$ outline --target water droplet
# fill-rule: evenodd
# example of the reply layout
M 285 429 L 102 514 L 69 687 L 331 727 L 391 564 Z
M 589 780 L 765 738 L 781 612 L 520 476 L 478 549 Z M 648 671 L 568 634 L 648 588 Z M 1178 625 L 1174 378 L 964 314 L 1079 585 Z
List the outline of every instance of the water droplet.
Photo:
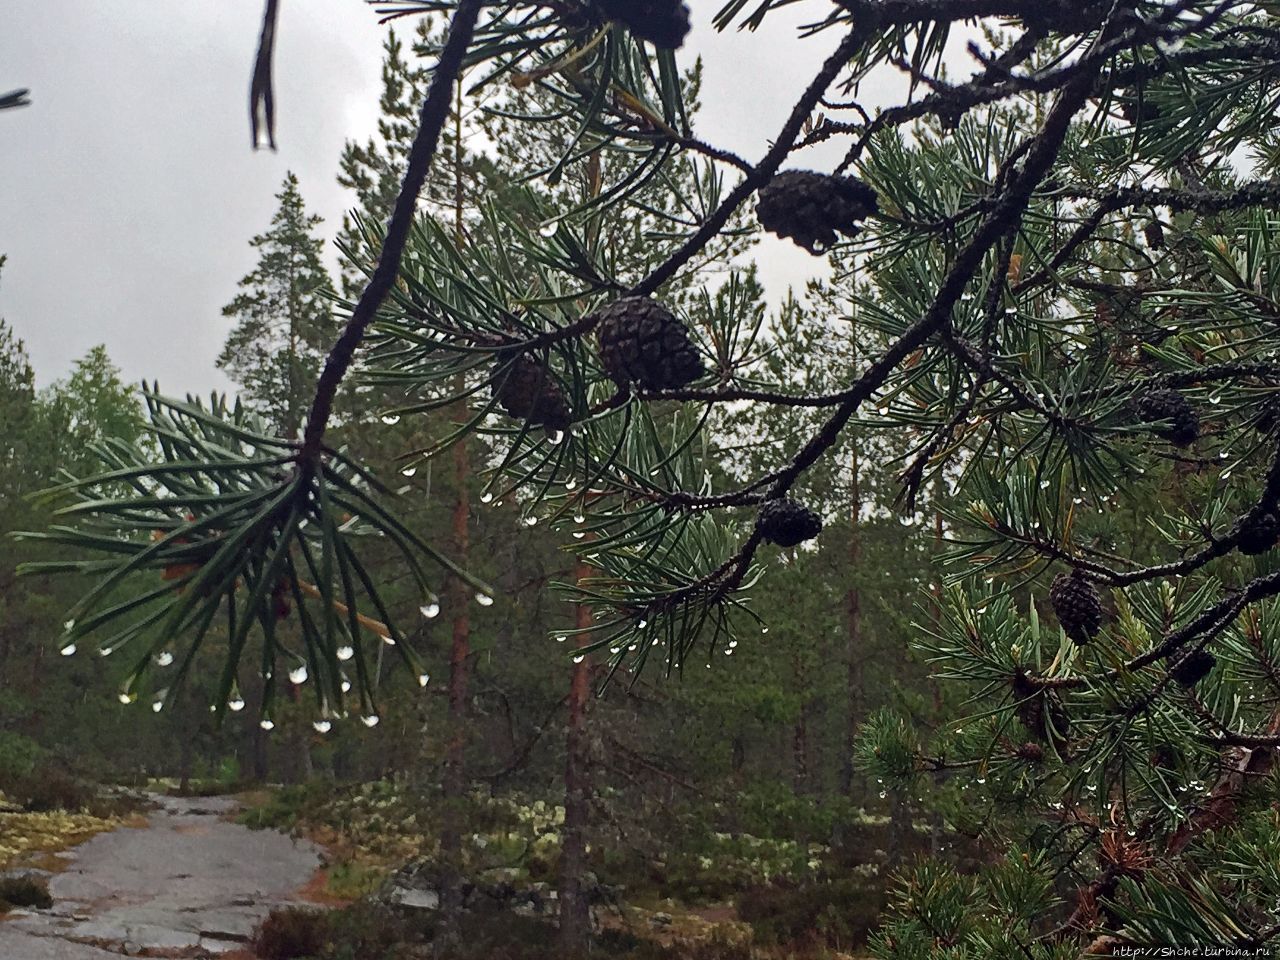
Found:
M 731 656 L 734 652 L 734 650 L 731 646 L 724 651 L 725 656 Z
M 401 419 L 399 415 L 388 414 L 382 416 L 381 419 L 382 423 L 390 426 L 398 423 Z
M 571 478 L 565 482 L 565 490 L 571 491 L 577 488 L 577 481 L 575 478 Z
M 610 648 L 610 653 L 615 656 L 621 652 L 621 648 L 616 646 Z M 1280 751 L 1280 746 L 1276 748 Z
M 567 635 L 557 635 L 555 639 L 559 643 L 564 643 L 567 639 Z
M 881 799 L 885 799 L 887 795 L 887 791 L 880 791 L 879 794 L 879 798 Z
M 123 691 L 118 695 L 118 699 L 121 704 L 127 705 L 132 703 L 136 698 L 135 696 L 127 692 Z
M 174 661 L 174 655 L 169 651 L 162 651 L 156 656 L 155 661 L 158 666 L 164 667 L 170 666 Z
M 488 607 L 493 605 L 494 601 L 493 597 L 483 592 L 476 592 L 475 599 L 478 604 L 483 607 Z
M 549 438 L 552 444 L 559 444 L 564 441 L 566 434 L 564 430 L 554 430 L 549 434 Z
M 583 531 L 573 531 L 573 538 L 578 539 L 584 539 L 586 535 Z
M 329 732 L 332 728 L 331 722 L 326 719 L 314 721 L 312 725 L 316 731 L 322 734 Z
M 260 728 L 265 731 L 270 731 L 274 729 L 275 725 L 273 721 L 269 719 L 262 719 L 259 724 Z
M 338 661 L 349 661 L 354 655 L 354 648 L 348 645 L 344 645 L 339 647 L 336 653 Z
M 382 638 L 385 645 L 390 646 L 396 646 L 396 641 L 392 636 L 387 635 Z
M 880 406 L 878 409 L 878 414 L 882 416 L 887 415 L 888 411 L 888 406 Z
M 163 699 L 156 699 L 152 704 L 151 708 L 153 713 L 160 713 L 163 709 Z
M 638 629 L 645 629 L 647 626 L 647 620 L 643 619 L 638 621 L 637 626 Z
M 538 522 L 538 518 L 533 515 L 527 515 L 523 520 L 524 524 L 529 527 L 535 526 Z
M 761 630 L 761 634 L 768 634 L 770 629 L 768 626 L 764 626 Z
M 584 655 L 577 655 L 573 657 L 573 661 L 576 665 L 582 663 L 585 658 Z
M 227 706 L 233 712 L 239 712 L 243 710 L 245 706 L 245 701 L 238 697 L 232 698 L 234 699 L 229 700 Z
M 60 652 L 62 656 L 67 657 L 73 656 L 77 651 L 77 645 L 73 643 L 62 648 Z
M 380 721 L 380 718 L 376 715 L 368 715 L 361 718 L 361 722 L 368 728 L 376 727 Z
M 431 619 L 437 617 L 440 611 L 440 606 L 437 599 L 432 598 L 419 607 L 419 612 L 424 618 Z
M 480 499 L 481 503 L 486 504 L 492 502 L 493 498 L 493 493 L 486 491 L 481 495 Z
M 542 225 L 538 231 L 540 236 L 547 238 L 553 237 L 559 229 L 559 220 L 552 220 Z
M 292 668 L 289 673 L 289 680 L 295 684 L 301 684 L 306 682 L 308 678 L 308 670 L 305 664 Z
M 407 478 L 411 478 L 415 476 L 417 471 L 417 467 L 406 467 L 401 471 L 401 475 Z
M 575 523 L 580 524 L 584 524 L 586 519 L 584 514 L 578 513 L 573 518 Z
M 986 780 L 986 778 L 982 777 L 980 777 L 976 779 L 976 781 L 979 785 L 981 785 L 985 784 Z
M 1048 489 L 1051 485 L 1049 480 L 1045 479 L 1040 482 L 1040 489 Z
M 728 645 L 730 649 L 735 649 L 738 645 L 739 642 L 735 639 L 730 641 Z
M 419 686 L 425 688 L 429 684 L 430 678 L 429 673 L 423 673 L 418 676 L 418 680 Z
M 74 619 L 70 619 L 64 622 L 64 629 L 66 632 L 70 632 L 74 629 L 76 622 Z
M 352 685 L 349 679 L 343 678 L 340 684 L 340 689 L 342 693 L 348 693 L 352 690 Z
M 109 657 L 114 653 L 114 648 L 108 647 L 103 647 L 105 648 L 100 648 L 98 652 L 99 656 L 104 658 Z

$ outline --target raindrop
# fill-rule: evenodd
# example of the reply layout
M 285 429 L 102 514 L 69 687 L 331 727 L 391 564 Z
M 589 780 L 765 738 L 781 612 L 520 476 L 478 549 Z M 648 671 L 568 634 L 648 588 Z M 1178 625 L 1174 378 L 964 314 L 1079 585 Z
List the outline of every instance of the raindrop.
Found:
M 171 665 L 174 661 L 174 655 L 169 651 L 163 651 L 157 655 L 156 660 L 157 665 L 161 667 L 166 667 Z
M 418 468 L 412 466 L 404 468 L 401 472 L 402 476 L 407 478 L 411 478 L 415 476 Z
M 980 785 L 981 785 L 985 784 L 986 780 L 985 778 L 981 777 L 976 779 L 976 782 Z
M 577 482 L 576 478 L 571 478 L 565 482 L 565 489 L 569 491 L 575 490 L 577 486 Z
M 563 635 L 557 635 L 555 639 L 559 643 L 563 643 L 567 641 L 567 636 Z
M 260 728 L 265 731 L 271 731 L 275 726 L 274 722 L 269 719 L 262 719 L 259 724 Z
M 540 227 L 538 231 L 540 236 L 547 238 L 553 237 L 559 229 L 559 220 L 552 220 Z
M 345 645 L 338 648 L 337 653 L 337 659 L 344 662 L 351 660 L 354 654 L 354 650 L 350 645 Z
M 584 539 L 586 534 L 581 531 L 575 531 L 572 536 L 576 539 Z
M 388 414 L 381 417 L 382 424 L 383 423 L 390 426 L 398 423 L 401 419 L 399 415 L 392 414 Z
M 440 606 L 437 599 L 432 598 L 419 607 L 419 612 L 424 618 L 431 619 L 437 617 L 440 611 Z
M 731 656 L 734 652 L 733 648 L 732 647 L 728 648 L 724 651 L 724 652 L 726 656 Z
M 1050 481 L 1046 479 L 1040 482 L 1040 489 L 1048 489 L 1051 485 Z
M 396 646 L 396 640 L 392 637 L 388 635 L 383 637 L 383 642 L 388 646 Z
M 340 689 L 342 693 L 349 693 L 353 687 L 349 679 L 344 677 L 340 684 Z
M 736 639 L 730 641 L 728 645 L 730 649 L 734 649 L 738 646 L 738 642 Z
M 492 606 L 495 598 L 483 592 L 477 592 L 475 596 L 476 601 L 480 606 L 487 607 Z
M 65 657 L 73 656 L 77 651 L 77 645 L 73 643 L 62 648 L 61 655 Z
M 419 686 L 424 688 L 428 685 L 430 678 L 429 673 L 423 673 L 418 676 L 418 680 Z
M 361 721 L 366 727 L 371 728 L 376 727 L 381 719 L 376 715 L 362 716 Z
M 583 655 L 578 655 L 573 658 L 573 661 L 576 665 L 582 663 L 586 656 Z
M 153 713 L 160 713 L 163 708 L 163 699 L 156 699 L 152 704 L 151 708 Z
M 643 619 L 638 621 L 637 626 L 638 629 L 645 629 L 647 626 L 647 620 Z
M 228 701 L 228 708 L 233 712 L 239 712 L 243 710 L 245 706 L 245 701 L 238 696 Z
M 573 518 L 575 523 L 580 524 L 584 524 L 586 519 L 584 514 L 578 513 Z
M 770 629 L 768 626 L 764 626 L 761 630 L 761 634 L 768 634 Z
M 306 682 L 308 678 L 308 670 L 305 664 L 302 664 L 289 671 L 289 681 L 295 684 L 301 684 Z
M 611 655 L 616 655 L 621 652 L 621 648 L 616 646 L 610 648 Z M 1278 746 L 1277 749 L 1280 749 Z
M 132 695 L 127 692 L 122 692 L 118 695 L 118 699 L 121 704 L 127 705 L 133 702 L 134 698 Z
M 549 438 L 552 444 L 560 444 L 565 439 L 566 435 L 565 431 L 561 430 L 555 430 L 550 433 Z
M 531 527 L 535 526 L 538 522 L 538 518 L 533 515 L 529 515 L 524 518 L 523 522 L 526 526 Z
M 887 791 L 880 791 L 879 794 L 879 798 L 881 799 L 885 799 L 887 795 Z
M 481 503 L 486 504 L 492 502 L 493 498 L 493 493 L 486 491 L 481 495 L 480 499 Z
M 100 648 L 98 652 L 99 656 L 104 658 L 109 657 L 114 653 L 114 648 L 108 647 L 103 647 L 105 648 Z
M 323 734 L 329 732 L 332 728 L 332 723 L 328 720 L 320 720 L 313 722 L 312 727 L 318 732 Z

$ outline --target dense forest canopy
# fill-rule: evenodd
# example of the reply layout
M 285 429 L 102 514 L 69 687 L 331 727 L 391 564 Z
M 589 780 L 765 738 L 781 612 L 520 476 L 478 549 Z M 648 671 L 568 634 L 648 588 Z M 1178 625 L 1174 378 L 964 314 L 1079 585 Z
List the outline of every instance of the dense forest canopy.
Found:
M 1071 957 L 1153 942 L 1272 949 L 1280 937 L 1276 755 L 1280 747 L 1280 444 L 1276 230 L 1280 25 L 1275 4 L 1237 0 L 806 0 L 807 36 L 832 40 L 785 122 L 745 158 L 699 138 L 700 66 L 681 57 L 690 15 L 684 3 L 383 0 L 389 22 L 378 134 L 343 151 L 340 182 L 356 194 L 340 234 L 341 278 L 326 275 L 320 224 L 291 174 L 227 317 L 235 321 L 219 363 L 241 387 L 240 399 L 173 397 L 147 386 L 138 411 L 101 350 L 83 360 L 67 383 L 37 394 L 19 340 L 0 326 L 0 395 L 6 426 L 0 507 L 29 579 L 4 583 L 6 665 L 60 686 L 45 651 L 92 660 L 95 692 L 118 683 L 112 724 L 162 739 L 166 721 L 205 732 L 207 759 L 234 753 L 258 777 L 406 778 L 433 809 L 431 859 L 441 900 L 440 951 L 462 950 L 478 793 L 560 797 L 554 853 L 563 951 L 587 950 L 593 885 L 646 862 L 669 890 L 679 850 L 747 834 L 800 845 L 788 865 L 738 879 L 682 878 L 688 896 L 756 904 L 742 890 L 782 878 L 823 905 L 798 924 L 833 950 L 860 944 L 871 924 L 846 918 L 852 901 L 888 902 L 868 945 L 876 957 Z M 767 302 L 751 257 L 762 232 L 813 254 L 814 279 L 780 303 Z M 719 29 L 758 29 L 795 0 L 732 0 L 715 17 Z M 271 126 L 271 2 L 253 86 L 255 122 Z M 866 91 L 892 75 L 910 80 L 895 106 L 869 111 Z M 809 169 L 807 150 L 837 142 L 844 156 L 829 172 Z M 878 815 L 888 850 L 849 839 Z M 4 721 L 31 738 L 44 722 Z M 140 700 L 159 716 L 127 720 Z M 610 857 L 599 838 L 628 837 Z

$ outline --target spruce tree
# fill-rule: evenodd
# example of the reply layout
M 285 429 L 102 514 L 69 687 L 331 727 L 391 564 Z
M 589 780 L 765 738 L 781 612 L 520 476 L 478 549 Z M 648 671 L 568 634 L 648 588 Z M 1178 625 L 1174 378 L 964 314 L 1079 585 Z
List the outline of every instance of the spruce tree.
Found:
M 242 390 L 242 395 L 284 437 L 296 437 L 309 399 L 314 391 L 322 359 L 340 329 L 332 307 L 333 288 L 322 258 L 324 240 L 315 234 L 323 219 L 307 213 L 296 175 L 288 173 L 276 198 L 280 204 L 268 230 L 249 241 L 259 253 L 258 264 L 238 283 L 241 291 L 222 311 L 235 324 L 219 356 L 218 364 Z
M 574 532 L 595 575 L 565 588 L 593 606 L 590 642 L 616 676 L 678 673 L 732 643 L 756 642 L 769 614 L 752 595 L 782 553 L 821 535 L 810 480 L 828 467 L 846 435 L 891 431 L 910 447 L 901 458 L 902 502 L 913 510 L 926 490 L 954 488 L 959 507 L 943 518 L 945 593 L 921 596 L 917 646 L 969 707 L 932 731 L 884 711 L 863 726 L 858 761 L 889 788 L 904 791 L 939 772 L 962 794 L 953 813 L 1013 852 L 972 877 L 933 860 L 904 875 L 895 913 L 874 947 L 881 957 L 1068 957 L 1149 942 L 1271 948 L 1280 934 L 1273 801 L 1280 734 L 1276 679 L 1280 457 L 1276 443 L 1274 205 L 1280 197 L 1271 124 L 1280 58 L 1271 6 L 1238 0 L 1059 2 L 1052 0 L 811 0 L 810 32 L 834 42 L 782 125 L 749 161 L 699 139 L 677 65 L 684 4 L 652 4 L 653 22 L 623 4 L 406 3 L 452 14 L 378 262 L 319 378 L 301 440 L 264 437 L 234 407 L 150 400 L 164 462 L 103 445 L 109 474 L 64 488 L 93 526 L 49 533 L 93 551 L 116 521 L 116 570 L 185 567 L 132 637 L 202 637 L 221 606 L 236 624 L 225 647 L 228 677 L 245 655 L 272 671 L 305 661 L 324 709 L 337 718 L 345 702 L 336 648 L 361 658 L 370 642 L 408 644 L 363 560 L 358 533 L 377 532 L 398 546 L 424 595 L 431 582 L 417 558 L 450 561 L 392 515 L 367 470 L 325 442 L 335 398 L 364 338 L 377 336 L 386 373 L 429 398 L 415 412 L 470 401 L 470 419 L 447 440 L 478 433 L 493 443 L 492 496 L 519 499 L 529 522 Z M 705 259 L 754 208 L 761 228 L 858 274 L 858 325 L 874 335 L 843 383 L 819 391 L 771 369 L 752 314 L 722 303 L 697 320 L 682 291 L 724 279 Z M 542 150 L 548 128 L 565 127 L 549 182 L 576 168 L 592 188 L 484 207 L 464 244 L 448 226 L 414 217 L 464 66 L 540 89 L 558 110 L 511 119 Z M 764 462 L 736 459 L 714 440 L 741 404 L 805 412 L 813 420 Z M 904 69 L 913 80 L 900 102 L 874 115 L 859 99 L 859 81 Z M 783 3 L 731 0 L 716 23 L 757 26 Z M 95 588 L 77 606 L 85 631 L 127 615 Z M 804 170 L 803 147 L 838 141 L 845 156 L 831 173 Z M 281 595 L 300 616 L 301 653 L 275 641 Z M 136 498 L 99 499 L 94 491 L 120 470 L 147 481 Z M 663 225 L 626 243 L 610 230 L 628 209 Z M 362 676 L 350 699 L 367 711 L 377 691 Z M 122 695 L 135 696 L 151 682 L 145 659 Z M 958 77 L 949 54 L 974 57 L 972 73 Z M 977 17 L 981 40 L 959 29 Z

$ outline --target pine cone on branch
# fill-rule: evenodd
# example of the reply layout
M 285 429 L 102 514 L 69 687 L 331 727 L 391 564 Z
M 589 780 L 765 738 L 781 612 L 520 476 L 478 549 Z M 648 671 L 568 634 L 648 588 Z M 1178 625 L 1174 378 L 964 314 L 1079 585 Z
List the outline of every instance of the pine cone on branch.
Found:
M 811 253 L 820 254 L 836 244 L 838 233 L 851 238 L 859 232 L 862 221 L 879 210 L 877 196 L 872 188 L 855 178 L 828 175 L 809 171 L 787 171 L 777 175 L 759 191 L 758 219 L 766 230 L 780 237 L 790 239 Z
M 682 0 L 595 0 L 597 6 L 604 16 L 625 25 L 634 36 L 652 43 L 660 49 L 675 49 L 681 46 L 691 27 L 689 8 Z
M 1158 435 L 1179 447 L 1189 446 L 1198 439 L 1200 431 L 1199 418 L 1185 397 L 1179 392 L 1169 389 L 1154 389 L 1141 394 L 1134 400 L 1139 418 L 1144 422 L 1168 421 L 1166 425 L 1154 429 Z
M 1078 644 L 1087 644 L 1099 631 L 1104 617 L 1101 600 L 1095 588 L 1077 569 L 1070 573 L 1061 573 L 1056 576 L 1050 587 L 1049 595 L 1052 608 L 1068 637 Z
M 1237 539 L 1237 547 L 1240 553 L 1251 556 L 1260 555 L 1274 548 L 1280 537 L 1280 520 L 1274 512 L 1267 511 L 1252 519 L 1247 516 L 1241 519 L 1234 532 Z
M 822 521 L 817 513 L 790 499 L 777 499 L 767 501 L 761 505 L 757 520 L 757 527 L 765 540 L 783 547 L 792 547 L 818 536 L 822 529 Z
M 1185 656 L 1173 665 L 1170 671 L 1170 675 L 1180 686 L 1189 689 L 1205 678 L 1217 666 L 1217 658 L 1206 650 L 1200 649 Z
M 602 362 L 608 375 L 620 386 L 634 383 L 647 390 L 676 389 L 691 382 L 704 374 L 704 367 L 684 325 L 661 303 L 646 297 L 624 297 L 607 305 L 594 312 Z
M 548 367 L 527 354 L 522 354 L 508 364 L 500 363 L 494 374 L 493 389 L 496 400 L 508 415 L 525 421 L 534 426 L 541 426 L 553 431 L 567 429 L 572 421 L 572 414 L 563 392 Z

